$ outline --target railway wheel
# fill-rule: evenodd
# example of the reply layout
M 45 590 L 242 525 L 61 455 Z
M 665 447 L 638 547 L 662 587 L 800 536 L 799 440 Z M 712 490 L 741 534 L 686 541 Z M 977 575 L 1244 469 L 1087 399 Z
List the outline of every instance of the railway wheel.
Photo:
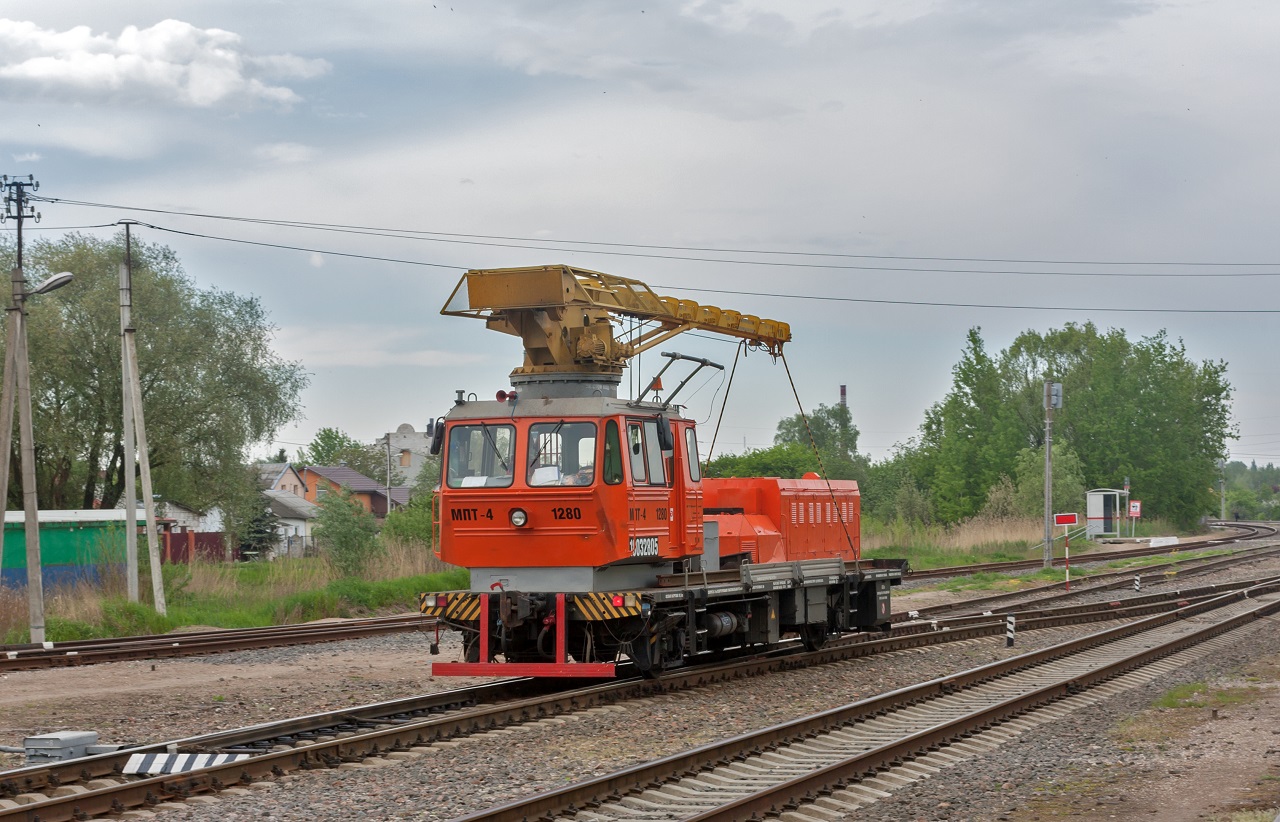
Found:
M 664 666 L 663 642 L 661 637 L 649 635 L 640 637 L 631 643 L 629 655 L 635 665 L 642 675 L 648 677 L 655 677 L 660 673 Z
M 800 632 L 800 636 L 802 643 L 806 650 L 815 651 L 821 648 L 826 643 L 829 633 L 828 627 L 827 623 L 810 623 L 802 626 Z
M 476 663 L 480 661 L 480 645 L 478 633 L 468 631 L 463 634 L 464 661 L 468 663 Z

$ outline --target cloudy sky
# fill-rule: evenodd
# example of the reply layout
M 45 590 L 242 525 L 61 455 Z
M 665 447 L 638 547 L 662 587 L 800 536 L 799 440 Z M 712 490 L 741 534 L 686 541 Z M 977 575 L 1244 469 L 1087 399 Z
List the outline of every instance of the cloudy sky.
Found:
M 1227 360 L 1240 432 L 1233 457 L 1280 460 L 1280 394 L 1276 379 L 1280 192 L 1280 5 L 1255 0 L 1041 0 L 1023 3 L 946 0 L 713 0 L 332 2 L 0 1 L 0 172 L 38 178 L 44 231 L 138 219 L 142 238 L 174 247 L 197 284 L 258 296 L 279 328 L 277 348 L 312 374 L 301 421 L 278 434 L 290 453 L 326 425 L 365 440 L 445 412 L 456 389 L 491 396 L 521 358 L 515 340 L 437 313 L 464 269 L 562 262 L 644 280 L 660 292 L 791 322 L 787 359 L 805 407 L 834 403 L 844 383 L 864 451 L 878 460 L 916 432 L 926 408 L 945 394 L 967 329 L 977 325 L 994 353 L 1020 333 L 1087 321 L 1142 337 L 1166 329 L 1197 360 Z M 784 369 L 758 354 L 739 366 L 718 447 L 768 446 L 777 420 L 797 411 Z M 691 398 L 690 413 L 712 429 L 725 386 L 712 378 Z M 688 334 L 669 348 L 729 363 L 732 343 Z M 239 218 L 359 227 L 373 232 L 264 225 Z

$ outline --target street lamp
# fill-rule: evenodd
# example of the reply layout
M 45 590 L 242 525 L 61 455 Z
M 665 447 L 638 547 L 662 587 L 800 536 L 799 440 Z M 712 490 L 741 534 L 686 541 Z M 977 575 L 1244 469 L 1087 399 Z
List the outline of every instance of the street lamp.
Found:
M 33 290 L 27 292 L 21 266 L 12 270 L 12 305 L 7 311 L 6 359 L 4 373 L 3 398 L 0 402 L 0 462 L 0 486 L 7 497 L 15 388 L 19 415 L 20 465 L 23 489 L 27 577 L 30 623 L 30 641 L 37 644 L 45 641 L 44 609 L 33 435 L 29 358 L 26 324 L 26 300 L 31 296 L 47 293 L 70 283 L 74 276 L 69 272 L 62 272 L 48 278 Z

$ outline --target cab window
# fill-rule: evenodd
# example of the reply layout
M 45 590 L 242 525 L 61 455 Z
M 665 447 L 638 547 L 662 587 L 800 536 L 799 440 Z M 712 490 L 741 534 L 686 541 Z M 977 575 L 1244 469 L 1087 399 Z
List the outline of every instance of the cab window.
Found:
M 515 429 L 511 424 L 480 424 L 454 425 L 449 429 L 446 474 L 447 485 L 451 488 L 484 487 L 506 487 L 512 484 L 514 457 Z
M 631 467 L 632 478 L 635 484 L 667 485 L 667 475 L 666 464 L 658 435 L 658 421 L 654 420 L 628 421 L 628 457 Z
M 531 487 L 590 485 L 594 481 L 597 428 L 593 422 L 568 422 L 563 420 L 555 423 L 537 423 L 530 427 L 526 481 Z
M 701 470 L 695 432 L 693 427 L 685 428 L 686 460 L 688 467 L 689 479 L 693 482 L 699 482 L 701 479 Z
M 618 422 L 611 419 L 606 422 L 606 426 L 602 472 L 603 479 L 606 484 L 615 485 L 621 483 L 623 479 L 622 453 Z
M 658 420 L 649 420 L 644 422 L 645 435 L 646 457 L 650 485 L 667 485 L 666 465 L 658 434 Z
M 628 422 L 628 448 L 632 479 L 636 484 L 646 484 L 648 480 L 644 445 L 643 424 L 639 422 Z

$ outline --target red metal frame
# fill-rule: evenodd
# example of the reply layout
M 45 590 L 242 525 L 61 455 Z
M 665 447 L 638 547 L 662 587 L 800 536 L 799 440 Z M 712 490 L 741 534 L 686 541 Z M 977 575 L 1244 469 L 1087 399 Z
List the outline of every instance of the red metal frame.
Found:
M 489 594 L 481 593 L 480 600 L 479 658 L 487 661 L 474 663 L 462 662 L 441 662 L 431 663 L 431 676 L 527 676 L 581 678 L 610 678 L 616 676 L 615 663 L 576 663 L 568 661 L 567 646 L 568 619 L 565 593 L 556 593 L 556 641 L 555 660 L 551 662 L 525 663 L 488 662 L 489 654 L 488 607 Z

